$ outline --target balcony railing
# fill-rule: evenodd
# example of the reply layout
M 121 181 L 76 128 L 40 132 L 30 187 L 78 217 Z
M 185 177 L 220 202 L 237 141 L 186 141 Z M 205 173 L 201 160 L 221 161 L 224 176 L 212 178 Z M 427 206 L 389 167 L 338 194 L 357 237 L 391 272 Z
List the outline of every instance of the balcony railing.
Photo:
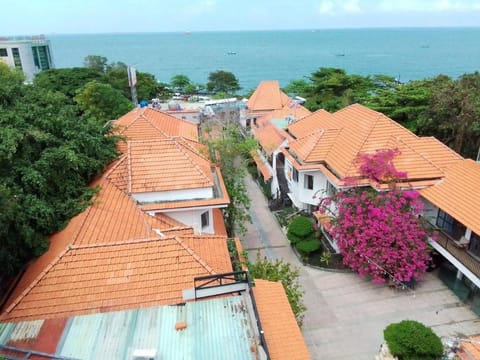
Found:
M 438 231 L 437 236 L 437 243 L 443 247 L 447 251 L 460 262 L 476 276 L 480 279 L 480 261 L 475 257 L 469 253 L 465 247 L 459 245 L 457 241 L 445 233 Z

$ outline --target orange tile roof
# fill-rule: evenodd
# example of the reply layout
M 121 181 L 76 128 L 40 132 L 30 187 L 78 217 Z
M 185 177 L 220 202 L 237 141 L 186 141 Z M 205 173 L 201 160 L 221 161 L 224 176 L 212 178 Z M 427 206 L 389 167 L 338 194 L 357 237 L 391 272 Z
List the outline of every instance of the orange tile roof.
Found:
M 420 190 L 420 195 L 441 209 L 449 214 L 477 234 L 480 235 L 480 223 L 479 219 L 480 209 L 480 193 L 479 189 L 480 179 L 480 164 L 470 159 L 464 159 L 455 163 L 445 170 L 445 177 L 436 185 Z
M 456 162 L 463 159 L 463 157 L 455 152 L 447 146 L 435 138 L 433 137 L 420 137 L 415 139 L 409 139 L 405 138 L 401 140 L 408 144 L 419 152 L 441 169 L 444 169 Z
M 327 111 L 323 109 L 320 109 L 315 112 L 310 114 L 306 114 L 302 121 L 297 120 L 291 124 L 287 127 L 287 131 L 296 138 L 300 138 L 305 136 L 321 128 L 331 128 L 335 127 L 335 119 L 332 114 Z
M 119 118 L 114 124 L 114 133 L 126 137 L 127 140 L 141 140 L 158 139 L 179 136 L 193 140 L 198 141 L 198 126 L 183 119 L 179 119 L 171 115 L 165 113 L 158 110 L 146 107 L 147 108 L 136 108 Z
M 107 175 L 112 182 L 129 193 L 136 193 L 155 192 L 210 187 L 214 186 L 213 177 L 209 160 L 203 156 L 189 143 L 179 138 L 169 138 L 158 140 L 132 141 L 127 142 L 128 148 L 124 158 Z
M 262 81 L 250 97 L 247 103 L 247 106 L 250 111 L 268 111 L 272 110 L 281 109 L 290 101 L 288 96 L 280 90 L 278 81 Z
M 263 150 L 270 156 L 285 140 L 288 136 L 284 130 L 278 129 L 274 124 L 268 123 L 261 127 L 257 128 L 253 127 L 252 131 L 255 137 L 258 141 Z
M 460 348 L 457 352 L 457 357 L 458 355 L 460 360 L 480 360 L 480 336 L 477 336 L 460 342 Z
M 445 164 L 454 160 L 455 156 L 448 152 L 444 147 L 440 148 L 436 142 L 429 140 L 422 140 L 408 130 L 382 114 L 355 103 L 329 116 L 322 112 L 317 112 L 298 121 L 288 128 L 294 132 L 305 135 L 289 143 L 292 156 L 299 164 L 304 165 L 324 163 L 341 179 L 359 176 L 356 160 L 359 153 L 372 153 L 378 150 L 393 149 L 400 149 L 400 154 L 394 159 L 394 163 L 398 170 L 406 172 L 410 181 L 421 181 L 439 179 L 443 174 L 442 170 L 433 162 L 441 158 L 435 155 L 439 149 L 446 154 L 446 160 L 440 160 L 441 164 Z M 316 130 L 310 128 L 309 124 L 316 126 Z M 285 154 L 289 151 L 284 149 Z
M 206 206 L 225 207 L 230 203 L 230 199 L 221 174 L 219 167 L 214 167 L 213 170 L 215 174 L 218 181 L 215 181 L 216 185 L 217 194 L 215 194 L 213 198 L 207 199 L 180 200 L 176 201 L 171 201 L 152 203 L 139 204 L 138 207 L 145 211 L 158 211 L 174 209 L 181 209 Z
M 260 157 L 260 156 L 255 153 L 252 153 L 252 155 L 253 159 L 256 164 L 258 169 L 262 175 L 265 181 L 268 181 L 273 177 L 270 171 L 270 170 L 264 162 Z
M 159 235 L 166 237 L 174 236 L 175 235 L 179 236 L 184 235 L 194 235 L 194 230 L 192 226 L 188 226 L 176 220 L 165 214 L 161 213 L 157 213 L 154 215 L 150 215 L 145 212 L 147 222 L 155 231 Z
M 155 236 L 146 222 L 143 213 L 139 210 L 128 196 L 107 181 L 100 181 L 93 184 L 102 186 L 100 190 L 93 199 L 92 205 L 83 212 L 72 219 L 65 229 L 51 236 L 49 250 L 33 262 L 28 268 L 10 297 L 11 300 L 17 297 L 41 276 L 44 271 L 64 253 L 66 248 L 71 245 L 86 245 L 93 244 L 99 241 L 103 243 L 133 239 L 146 238 Z
M 41 275 L 40 277 L 6 308 L 1 317 L 2 321 L 18 321 L 64 317 L 83 314 L 119 310 L 157 305 L 176 304 L 182 302 L 182 290 L 193 287 L 193 278 L 197 276 L 232 271 L 227 249 L 225 237 L 211 237 L 190 236 L 185 239 L 178 237 L 137 240 L 126 242 L 67 247 Z M 201 251 L 202 257 L 196 252 Z
M 212 211 L 214 227 L 214 231 L 215 235 L 218 235 L 227 236 L 227 232 L 225 224 L 222 210 L 218 208 L 213 208 Z
M 258 279 L 255 280 L 254 294 L 261 322 L 268 348 L 270 356 L 272 360 L 308 360 L 310 357 L 302 334 L 297 324 L 284 290 L 283 285 L 279 282 L 275 282 Z
M 107 309 L 125 309 L 181 301 L 181 289 L 193 286 L 193 276 L 232 271 L 228 261 L 229 257 L 225 242 L 226 236 L 193 236 L 193 229 L 163 214 L 158 214 L 154 217 L 142 212 L 131 198 L 104 177 L 91 185 L 101 187 L 89 208 L 71 220 L 65 229 L 51 237 L 49 250 L 37 259 L 29 266 L 7 302 L 0 317 L 5 321 L 36 319 L 103 311 Z M 155 284 L 151 290 L 150 283 Z M 201 252 L 201 258 L 196 251 Z

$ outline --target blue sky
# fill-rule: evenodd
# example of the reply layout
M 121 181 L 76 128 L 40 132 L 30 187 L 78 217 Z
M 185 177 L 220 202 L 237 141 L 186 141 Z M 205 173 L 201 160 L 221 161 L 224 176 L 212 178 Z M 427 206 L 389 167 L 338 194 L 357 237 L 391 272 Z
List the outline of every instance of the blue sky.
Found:
M 387 27 L 429 27 L 480 26 L 480 0 L 295 0 L 49 0 L 0 0 L 0 9 L 3 15 L 0 25 L 0 36 L 13 35 L 64 33 L 144 32 L 249 30 L 292 29 L 356 28 Z

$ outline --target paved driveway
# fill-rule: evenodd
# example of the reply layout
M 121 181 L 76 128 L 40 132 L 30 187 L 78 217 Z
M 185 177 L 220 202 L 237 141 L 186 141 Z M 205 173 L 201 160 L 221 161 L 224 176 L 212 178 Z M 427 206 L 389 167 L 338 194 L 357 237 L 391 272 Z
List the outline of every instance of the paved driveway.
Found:
M 281 258 L 301 268 L 301 282 L 305 290 L 304 301 L 308 309 L 306 313 L 302 330 L 312 359 L 372 360 L 383 340 L 383 330 L 388 324 L 406 319 L 417 320 L 432 328 L 440 336 L 458 336 L 463 337 L 480 333 L 480 319 L 466 306 L 433 274 L 429 273 L 416 287 L 415 291 L 401 291 L 364 281 L 352 273 L 339 273 L 319 270 L 304 266 L 298 260 L 292 252 L 285 237 L 273 215 L 269 211 L 264 197 L 255 182 L 249 176 L 247 182 L 249 195 L 252 202 L 250 211 L 253 221 L 248 227 L 247 233 L 242 239 L 243 246 L 249 253 L 250 260 L 254 260 L 258 251 L 271 260 Z

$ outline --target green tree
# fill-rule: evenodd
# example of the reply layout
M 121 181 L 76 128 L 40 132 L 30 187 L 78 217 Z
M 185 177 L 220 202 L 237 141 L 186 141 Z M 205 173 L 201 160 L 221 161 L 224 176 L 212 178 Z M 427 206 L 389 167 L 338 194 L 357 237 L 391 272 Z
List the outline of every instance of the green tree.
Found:
M 133 106 L 129 100 L 118 90 L 113 88 L 111 85 L 102 83 L 95 81 L 93 81 L 86 84 L 83 88 L 79 89 L 75 98 L 74 98 L 79 107 L 87 117 L 95 119 L 102 123 L 104 123 L 109 120 L 115 119 L 132 109 Z
M 215 93 L 223 92 L 227 94 L 233 94 L 240 89 L 238 80 L 233 73 L 227 71 L 219 70 L 209 74 L 207 86 L 207 91 Z
M 123 96 L 129 99 L 131 98 L 131 92 L 128 80 L 127 66 L 122 63 L 117 63 L 108 67 L 106 74 L 106 82 L 116 89 L 122 92 Z M 136 88 L 138 100 L 146 100 L 154 98 L 158 95 L 160 88 L 154 76 L 148 73 L 137 71 L 136 73 L 137 81 Z
M 480 73 L 476 72 L 471 74 L 465 74 L 456 80 L 443 76 L 433 79 L 431 90 L 432 93 L 430 102 L 421 116 L 419 116 L 417 123 L 417 131 L 418 135 L 434 136 L 454 150 L 464 156 L 475 159 L 479 150 L 480 142 Z
M 380 86 L 372 97 L 367 101 L 366 105 L 373 109 L 382 113 L 403 125 L 415 133 L 417 130 L 417 122 L 419 118 L 428 107 L 431 101 L 432 95 L 432 80 L 420 80 L 409 82 L 405 84 L 396 84 L 391 82 L 384 86 Z
M 312 85 L 304 79 L 296 79 L 298 80 L 293 80 L 288 83 L 282 90 L 288 94 L 294 94 L 303 97 L 309 96 L 307 95 L 311 93 L 311 89 L 310 89 Z
M 229 236 L 233 236 L 237 233 L 243 234 L 246 230 L 245 223 L 251 220 L 248 211 L 250 200 L 247 193 L 246 185 L 244 180 L 247 173 L 247 163 L 250 153 L 257 145 L 256 139 L 250 138 L 244 138 L 237 127 L 233 124 L 227 124 L 220 137 L 214 139 L 210 138 L 204 141 L 208 144 L 214 161 L 218 161 L 220 164 L 221 171 L 228 194 L 230 198 L 230 204 L 225 208 L 223 212 L 226 228 Z M 208 132 L 208 128 L 204 126 L 203 131 Z
M 305 105 L 309 110 L 314 111 L 321 108 L 332 112 L 354 103 L 362 103 L 368 100 L 376 86 L 374 82 L 371 78 L 358 75 L 347 75 L 345 70 L 334 68 L 321 68 L 310 75 L 311 86 L 307 88 L 307 101 Z
M 441 340 L 430 328 L 419 322 L 411 320 L 405 320 L 398 323 L 388 325 L 384 330 L 384 338 L 393 356 L 397 356 L 399 360 L 439 360 L 443 354 L 443 346 Z
M 105 80 L 104 74 L 95 68 L 77 67 L 75 68 L 49 69 L 50 70 L 43 71 L 37 74 L 34 79 L 34 85 L 38 88 L 49 91 L 57 91 L 67 96 L 70 102 L 72 103 L 78 89 L 84 86 L 89 82 L 95 80 L 102 82 L 106 81 Z
M 84 66 L 88 68 L 93 68 L 100 72 L 105 72 L 105 71 L 107 67 L 107 63 L 108 59 L 105 57 L 97 55 L 89 55 L 84 58 Z
M 170 83 L 171 87 L 176 91 L 183 93 L 184 93 L 186 87 L 191 84 L 191 82 L 188 76 L 182 74 L 178 74 L 176 75 L 175 75 L 171 78 Z
M 0 205 L 2 209 L 0 213 L 0 260 L 3 276 L 11 276 L 18 272 L 28 261 L 38 256 L 48 248 L 47 237 L 62 228 L 67 221 L 85 208 L 95 190 L 87 186 L 94 177 L 103 170 L 107 163 L 116 158 L 115 139 L 108 135 L 109 128 L 87 118 L 79 120 L 77 107 L 70 104 L 65 95 L 31 85 L 19 84 L 17 75 L 8 73 L 0 66 L 0 158 Z M 7 91 L 15 85 L 16 91 Z
M 294 267 L 290 264 L 278 259 L 273 263 L 267 260 L 266 257 L 262 258 L 258 252 L 255 263 L 251 264 L 248 264 L 248 270 L 251 277 L 255 279 L 262 279 L 272 281 L 281 281 L 293 312 L 300 327 L 303 321 L 305 311 L 307 310 L 303 302 L 303 297 L 304 293 L 299 280 L 299 269 Z

